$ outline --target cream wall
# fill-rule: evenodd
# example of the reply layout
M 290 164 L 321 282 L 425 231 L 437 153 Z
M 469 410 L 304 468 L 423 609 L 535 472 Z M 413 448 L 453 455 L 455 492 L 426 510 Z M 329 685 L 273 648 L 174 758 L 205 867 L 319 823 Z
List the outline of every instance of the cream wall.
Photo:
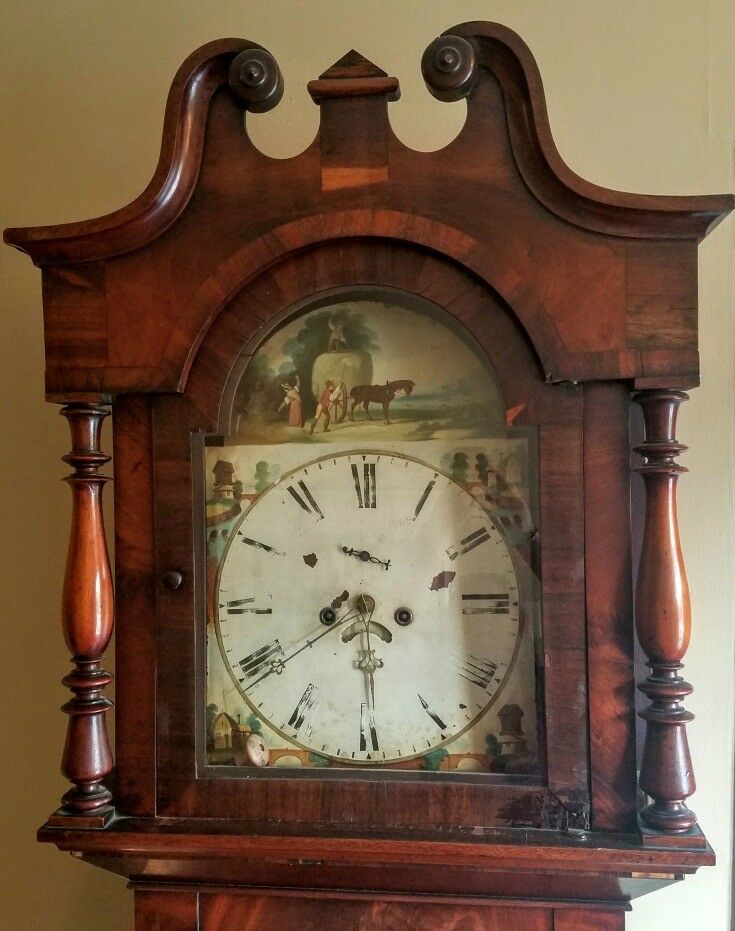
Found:
M 537 58 L 546 85 L 552 128 L 564 158 L 579 174 L 606 186 L 661 194 L 735 191 L 735 7 L 732 0 L 488 0 L 432 2 L 219 2 L 164 0 L 102 2 L 7 0 L 0 10 L 0 226 L 55 223 L 99 215 L 129 202 L 146 185 L 156 162 L 164 103 L 170 80 L 183 57 L 203 42 L 222 36 L 247 36 L 271 49 L 284 71 L 287 93 L 276 112 L 249 120 L 255 140 L 269 154 L 290 155 L 306 147 L 316 130 L 317 114 L 304 85 L 353 46 L 402 81 L 403 97 L 390 108 L 395 131 L 407 143 L 421 149 L 438 148 L 461 126 L 464 105 L 439 105 L 422 88 L 418 58 L 429 40 L 453 23 L 474 19 L 498 20 L 522 34 Z M 60 457 L 67 449 L 66 425 L 52 406 L 44 405 L 40 277 L 26 257 L 2 247 L 0 302 L 0 493 L 4 508 L 0 545 L 3 651 L 0 691 L 6 719 L 0 732 L 1 754 L 3 928 L 59 931 L 131 928 L 132 898 L 122 880 L 34 843 L 34 833 L 65 788 L 57 769 L 65 721 L 57 708 L 66 697 L 58 681 L 68 668 L 57 620 L 69 508 Z M 662 931 L 673 926 L 722 931 L 729 927 L 733 772 L 733 288 L 735 219 L 731 218 L 701 248 L 701 321 L 702 385 L 682 412 L 680 438 L 691 447 L 680 492 L 682 528 L 695 605 L 694 636 L 686 671 L 697 690 L 687 704 L 698 717 L 690 732 L 699 788 L 692 804 L 718 856 L 718 867 L 637 902 L 628 929 Z

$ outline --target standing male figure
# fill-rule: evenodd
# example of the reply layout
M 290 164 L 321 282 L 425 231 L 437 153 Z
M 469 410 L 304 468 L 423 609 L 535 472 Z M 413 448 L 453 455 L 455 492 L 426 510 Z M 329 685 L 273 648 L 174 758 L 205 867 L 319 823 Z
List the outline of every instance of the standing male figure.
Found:
M 346 342 L 343 322 L 330 318 L 328 322 L 330 333 L 328 345 L 328 352 L 338 351 L 346 348 Z
M 319 420 L 323 416 L 325 421 L 324 426 L 324 432 L 329 432 L 329 426 L 331 419 L 330 410 L 339 393 L 339 387 L 331 380 L 327 380 L 319 398 L 315 414 L 310 429 L 310 435 L 313 434 Z

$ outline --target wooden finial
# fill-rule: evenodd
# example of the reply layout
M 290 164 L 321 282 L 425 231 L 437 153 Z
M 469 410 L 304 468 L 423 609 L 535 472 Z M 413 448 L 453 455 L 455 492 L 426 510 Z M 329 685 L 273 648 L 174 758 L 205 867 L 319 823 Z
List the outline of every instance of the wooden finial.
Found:
M 477 73 L 477 62 L 474 49 L 470 42 L 460 36 L 444 35 L 431 42 L 422 56 L 421 67 L 423 77 L 432 95 L 441 101 L 455 101 L 467 96 L 473 87 Z
M 279 67 L 274 57 L 266 49 L 254 47 L 243 51 L 234 58 L 229 69 L 229 84 L 234 93 L 244 102 L 246 110 L 257 113 L 267 112 L 275 107 L 282 99 L 284 88 L 283 78 Z
M 382 97 L 392 102 L 400 99 L 400 87 L 397 78 L 389 76 L 381 69 L 358 52 L 352 49 L 320 75 L 318 79 L 309 82 L 307 86 L 308 92 L 316 103 L 335 98 L 360 97 Z
M 75 469 L 66 480 L 71 485 L 73 500 L 72 523 L 62 599 L 62 623 L 65 640 L 76 668 L 61 681 L 75 694 L 62 708 L 70 716 L 62 761 L 62 772 L 74 785 L 62 798 L 62 807 L 48 820 L 50 826 L 104 827 L 114 815 L 111 791 L 102 783 L 112 770 L 112 757 L 104 718 L 112 703 L 102 694 L 113 677 L 101 668 L 100 661 L 111 637 L 113 626 L 113 586 L 102 515 L 101 492 L 107 478 L 97 472 L 110 458 L 100 451 L 99 439 L 102 421 L 109 413 L 108 408 L 85 404 L 69 404 L 60 411 L 69 421 L 72 437 L 72 451 L 62 458 Z
M 685 449 L 675 438 L 676 419 L 679 406 L 688 397 L 684 392 L 670 389 L 653 389 L 637 392 L 634 398 L 644 411 L 645 441 L 635 449 L 647 459 L 638 469 L 646 485 L 645 523 L 636 592 L 636 625 L 640 644 L 646 654 L 651 673 L 638 687 L 651 701 L 640 714 L 647 723 L 639 785 L 653 801 L 640 813 L 645 825 L 665 833 L 680 834 L 696 826 L 696 815 L 686 806 L 686 800 L 696 789 L 685 726 L 694 717 L 680 703 L 693 689 L 679 674 L 690 637 L 691 614 L 688 584 L 680 544 L 676 503 L 677 477 L 687 470 L 675 460 Z

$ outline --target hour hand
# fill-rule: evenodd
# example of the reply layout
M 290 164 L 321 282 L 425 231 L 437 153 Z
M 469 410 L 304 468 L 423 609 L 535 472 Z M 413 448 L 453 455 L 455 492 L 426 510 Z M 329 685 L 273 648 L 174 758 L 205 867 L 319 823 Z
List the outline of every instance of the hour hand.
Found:
M 374 563 L 383 566 L 387 571 L 390 565 L 390 560 L 385 561 L 373 556 L 366 550 L 358 550 L 350 547 L 342 546 L 341 551 L 346 554 L 359 558 L 361 561 Z

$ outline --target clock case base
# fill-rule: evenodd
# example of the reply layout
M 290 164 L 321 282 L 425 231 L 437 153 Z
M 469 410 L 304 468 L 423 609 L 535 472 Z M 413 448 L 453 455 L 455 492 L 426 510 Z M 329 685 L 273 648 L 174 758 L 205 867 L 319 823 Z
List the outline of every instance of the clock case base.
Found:
M 625 912 L 600 905 L 581 908 L 573 904 L 562 906 L 530 906 L 510 900 L 492 904 L 485 900 L 455 900 L 450 897 L 442 898 L 395 897 L 377 902 L 368 897 L 319 894 L 319 898 L 299 894 L 274 896 L 257 891 L 240 894 L 215 889 L 184 893 L 165 890 L 141 890 L 135 886 L 136 931 L 151 931 L 158 928 L 205 931 L 227 931 L 234 927 L 246 930 L 265 927 L 311 931 L 352 928 L 387 929 L 401 928 L 454 929 L 458 927 L 488 931 L 623 931 Z
M 125 876 L 136 891 L 136 928 L 156 928 L 168 916 L 179 922 L 166 927 L 185 928 L 266 927 L 270 921 L 282 921 L 275 927 L 288 927 L 297 905 L 304 913 L 303 927 L 339 928 L 357 926 L 357 919 L 376 921 L 370 927 L 388 927 L 388 916 L 423 915 L 416 927 L 451 927 L 446 909 L 474 918 L 478 927 L 512 927 L 527 928 L 623 928 L 623 916 L 633 899 L 676 881 L 715 861 L 713 852 L 698 829 L 672 843 L 670 838 L 575 831 L 456 831 L 452 837 L 376 833 L 357 837 L 336 832 L 300 833 L 294 829 L 274 837 L 271 826 L 206 819 L 152 819 L 118 818 L 107 830 L 95 832 L 43 826 L 38 838 L 106 870 Z M 346 925 L 345 914 L 353 914 L 356 924 Z

